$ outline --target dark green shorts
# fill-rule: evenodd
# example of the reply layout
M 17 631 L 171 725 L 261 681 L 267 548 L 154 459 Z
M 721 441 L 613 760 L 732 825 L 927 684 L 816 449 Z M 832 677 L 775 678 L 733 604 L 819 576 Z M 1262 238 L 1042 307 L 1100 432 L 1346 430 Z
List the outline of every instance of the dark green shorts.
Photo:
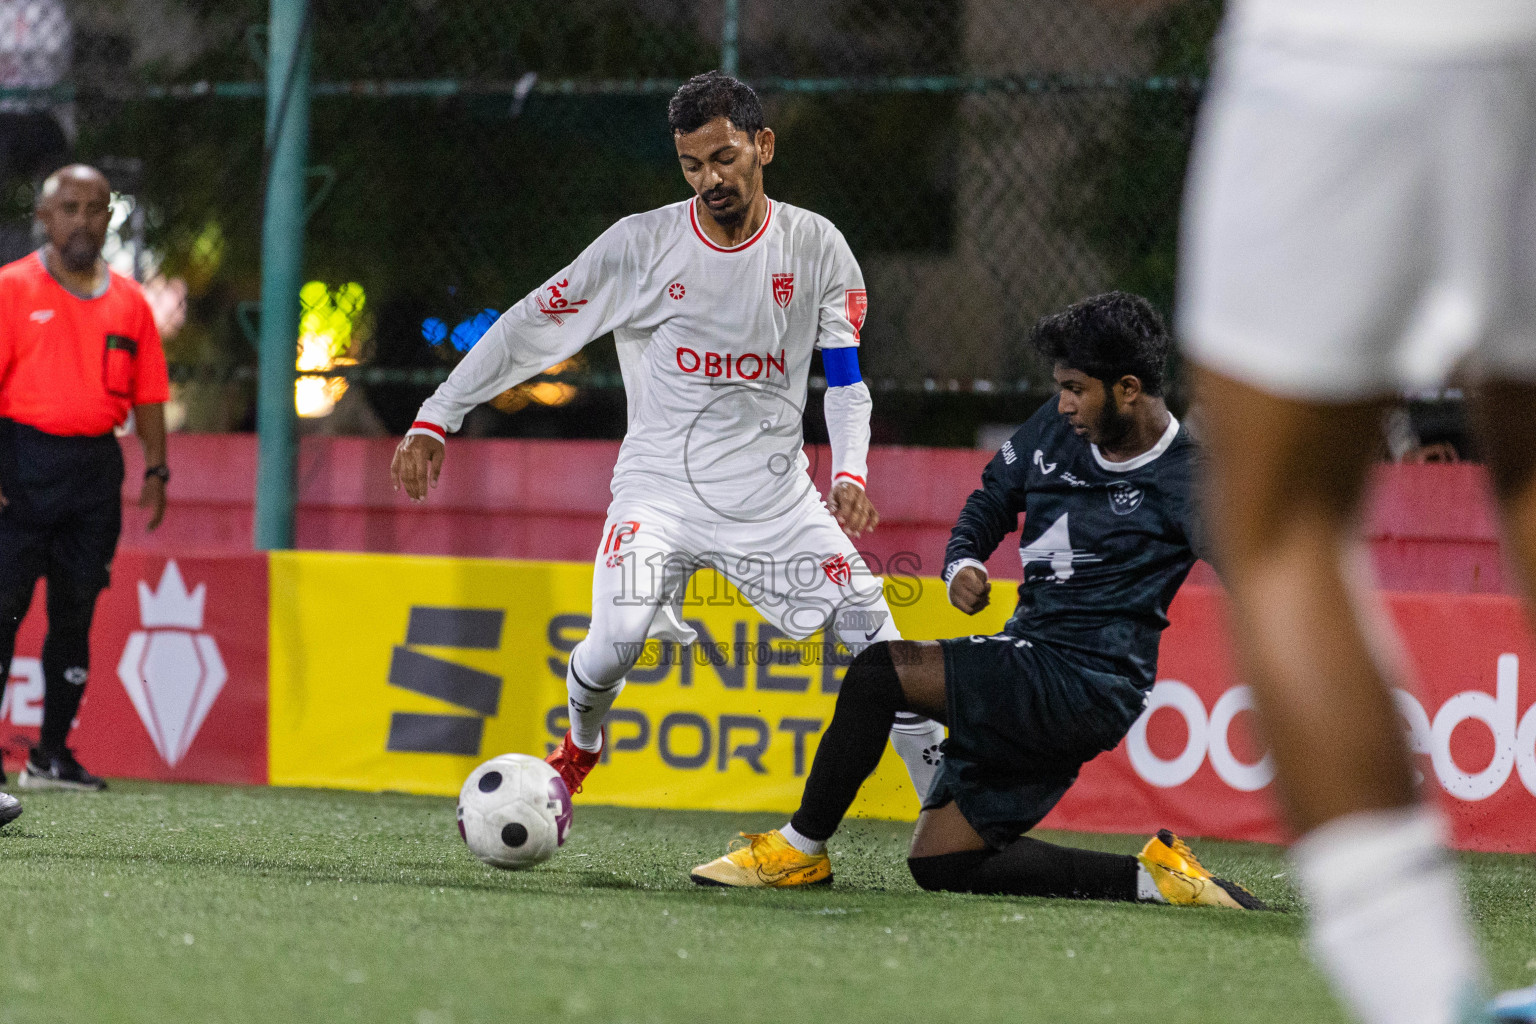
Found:
M 1145 707 L 1146 695 L 1126 677 L 1112 672 L 1108 663 L 1087 664 L 1089 659 L 1040 643 L 1005 635 L 943 639 L 949 733 L 941 767 L 924 805 L 934 809 L 953 801 L 973 828 L 993 847 L 1002 847 L 1033 827 L 1051 810 L 1075 780 L 1081 765 L 1118 744 Z

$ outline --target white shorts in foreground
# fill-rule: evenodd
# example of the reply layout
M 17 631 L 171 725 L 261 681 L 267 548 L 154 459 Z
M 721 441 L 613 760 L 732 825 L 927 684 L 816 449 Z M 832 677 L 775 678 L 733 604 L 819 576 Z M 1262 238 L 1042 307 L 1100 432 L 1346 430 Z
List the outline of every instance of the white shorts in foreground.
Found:
M 1228 39 L 1224 46 L 1201 122 L 1187 185 L 1181 252 L 1179 328 L 1188 355 L 1210 368 L 1271 393 L 1300 400 L 1338 402 L 1440 386 L 1458 364 L 1494 376 L 1536 380 L 1536 45 L 1526 43 L 1474 57 L 1424 58 L 1335 45 Z

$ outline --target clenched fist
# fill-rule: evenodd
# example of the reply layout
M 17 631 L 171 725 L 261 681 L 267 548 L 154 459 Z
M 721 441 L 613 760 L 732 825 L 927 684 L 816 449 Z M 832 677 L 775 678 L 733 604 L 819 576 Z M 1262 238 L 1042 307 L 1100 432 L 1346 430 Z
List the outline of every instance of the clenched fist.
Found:
M 987 607 L 990 601 L 990 584 L 984 571 L 972 566 L 966 566 L 957 572 L 951 581 L 948 590 L 949 599 L 953 605 L 968 615 L 972 615 Z

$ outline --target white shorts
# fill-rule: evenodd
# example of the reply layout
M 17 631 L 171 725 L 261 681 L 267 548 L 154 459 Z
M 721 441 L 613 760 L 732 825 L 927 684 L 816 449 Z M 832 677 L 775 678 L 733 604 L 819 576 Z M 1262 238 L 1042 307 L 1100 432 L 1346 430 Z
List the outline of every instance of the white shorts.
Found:
M 1525 380 L 1536 379 L 1536 54 L 1529 50 L 1456 60 L 1393 58 L 1356 49 L 1250 40 L 1225 42 L 1199 128 L 1184 204 L 1178 309 L 1181 340 L 1192 359 L 1280 397 L 1340 403 L 1444 385 L 1452 370 Z
M 800 640 L 826 627 L 855 653 L 868 643 L 899 638 L 883 594 L 883 581 L 874 575 L 815 492 L 809 488 L 807 496 L 780 515 L 761 523 L 707 521 L 632 499 L 618 498 L 611 504 L 595 563 L 590 632 L 573 656 L 572 665 L 588 686 L 606 687 L 623 677 L 639 655 L 640 645 L 649 637 L 690 645 L 698 637 L 686 622 L 690 604 L 729 604 L 736 599 L 723 585 L 715 588 L 695 578 L 700 569 L 713 568 L 785 636 Z

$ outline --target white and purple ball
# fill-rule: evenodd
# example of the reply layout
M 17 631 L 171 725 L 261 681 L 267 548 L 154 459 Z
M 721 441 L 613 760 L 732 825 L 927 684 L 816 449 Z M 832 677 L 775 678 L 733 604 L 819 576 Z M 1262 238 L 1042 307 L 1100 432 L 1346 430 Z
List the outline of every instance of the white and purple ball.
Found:
M 567 839 L 573 816 L 572 801 L 566 785 L 555 770 L 539 758 L 523 754 L 504 754 L 479 765 L 469 776 L 461 789 L 457 809 L 458 830 L 469 848 L 483 862 L 496 868 L 516 870 L 531 867 L 548 860 Z

